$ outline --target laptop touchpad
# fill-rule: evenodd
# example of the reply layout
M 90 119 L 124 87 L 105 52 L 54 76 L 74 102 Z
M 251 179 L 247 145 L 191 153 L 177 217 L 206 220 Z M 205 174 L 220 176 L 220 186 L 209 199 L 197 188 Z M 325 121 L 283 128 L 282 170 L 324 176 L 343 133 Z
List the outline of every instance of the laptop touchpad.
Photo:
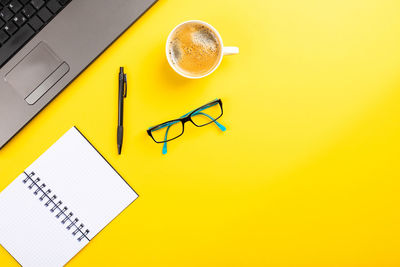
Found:
M 66 74 L 69 70 L 68 64 L 59 58 L 46 43 L 41 42 L 14 67 L 10 72 L 6 74 L 5 79 L 28 104 L 32 105 L 38 101 L 44 94 Z

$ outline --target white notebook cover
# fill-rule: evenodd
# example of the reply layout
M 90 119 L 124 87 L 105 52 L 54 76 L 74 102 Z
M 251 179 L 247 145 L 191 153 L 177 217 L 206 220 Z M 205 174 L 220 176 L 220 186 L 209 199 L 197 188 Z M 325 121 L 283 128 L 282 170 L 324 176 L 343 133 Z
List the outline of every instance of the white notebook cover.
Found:
M 139 196 L 134 191 L 125 181 L 97 151 L 78 130 L 73 127 L 19 176 L 0 194 L 0 243 L 22 266 L 63 266 L 73 257 L 96 235 L 111 221 Z M 57 205 L 61 200 L 63 204 Z M 57 198 L 53 199 L 54 194 Z

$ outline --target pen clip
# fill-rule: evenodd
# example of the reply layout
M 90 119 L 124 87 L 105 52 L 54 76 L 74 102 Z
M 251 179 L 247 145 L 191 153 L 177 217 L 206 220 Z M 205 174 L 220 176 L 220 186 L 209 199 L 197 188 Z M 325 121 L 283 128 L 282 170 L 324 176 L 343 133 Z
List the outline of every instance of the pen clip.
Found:
M 124 74 L 124 96 L 126 99 L 127 95 L 127 76 L 128 75 Z

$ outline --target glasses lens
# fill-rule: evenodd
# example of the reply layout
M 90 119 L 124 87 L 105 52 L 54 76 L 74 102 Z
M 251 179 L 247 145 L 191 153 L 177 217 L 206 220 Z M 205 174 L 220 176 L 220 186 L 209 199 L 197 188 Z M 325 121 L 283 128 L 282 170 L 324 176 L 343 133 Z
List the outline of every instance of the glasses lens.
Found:
M 211 103 L 195 111 L 191 116 L 191 118 L 193 122 L 196 126 L 203 126 L 208 124 L 216 120 L 220 117 L 222 116 L 222 109 L 219 103 L 215 102 L 216 103 Z
M 180 136 L 183 132 L 183 123 L 180 121 L 172 121 L 160 125 L 155 128 L 151 130 L 152 135 L 156 142 L 166 142 Z

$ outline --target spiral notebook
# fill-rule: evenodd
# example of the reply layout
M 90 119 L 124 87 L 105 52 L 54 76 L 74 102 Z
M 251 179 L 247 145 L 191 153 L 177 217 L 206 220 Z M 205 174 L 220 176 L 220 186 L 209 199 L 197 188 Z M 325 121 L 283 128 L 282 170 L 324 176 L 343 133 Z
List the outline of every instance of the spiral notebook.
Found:
M 134 191 L 125 181 L 97 151 L 81 133 L 75 127 L 71 129 L 0 193 L 0 244 L 23 266 L 63 266 L 85 246 L 108 224 L 131 203 L 139 196 Z

